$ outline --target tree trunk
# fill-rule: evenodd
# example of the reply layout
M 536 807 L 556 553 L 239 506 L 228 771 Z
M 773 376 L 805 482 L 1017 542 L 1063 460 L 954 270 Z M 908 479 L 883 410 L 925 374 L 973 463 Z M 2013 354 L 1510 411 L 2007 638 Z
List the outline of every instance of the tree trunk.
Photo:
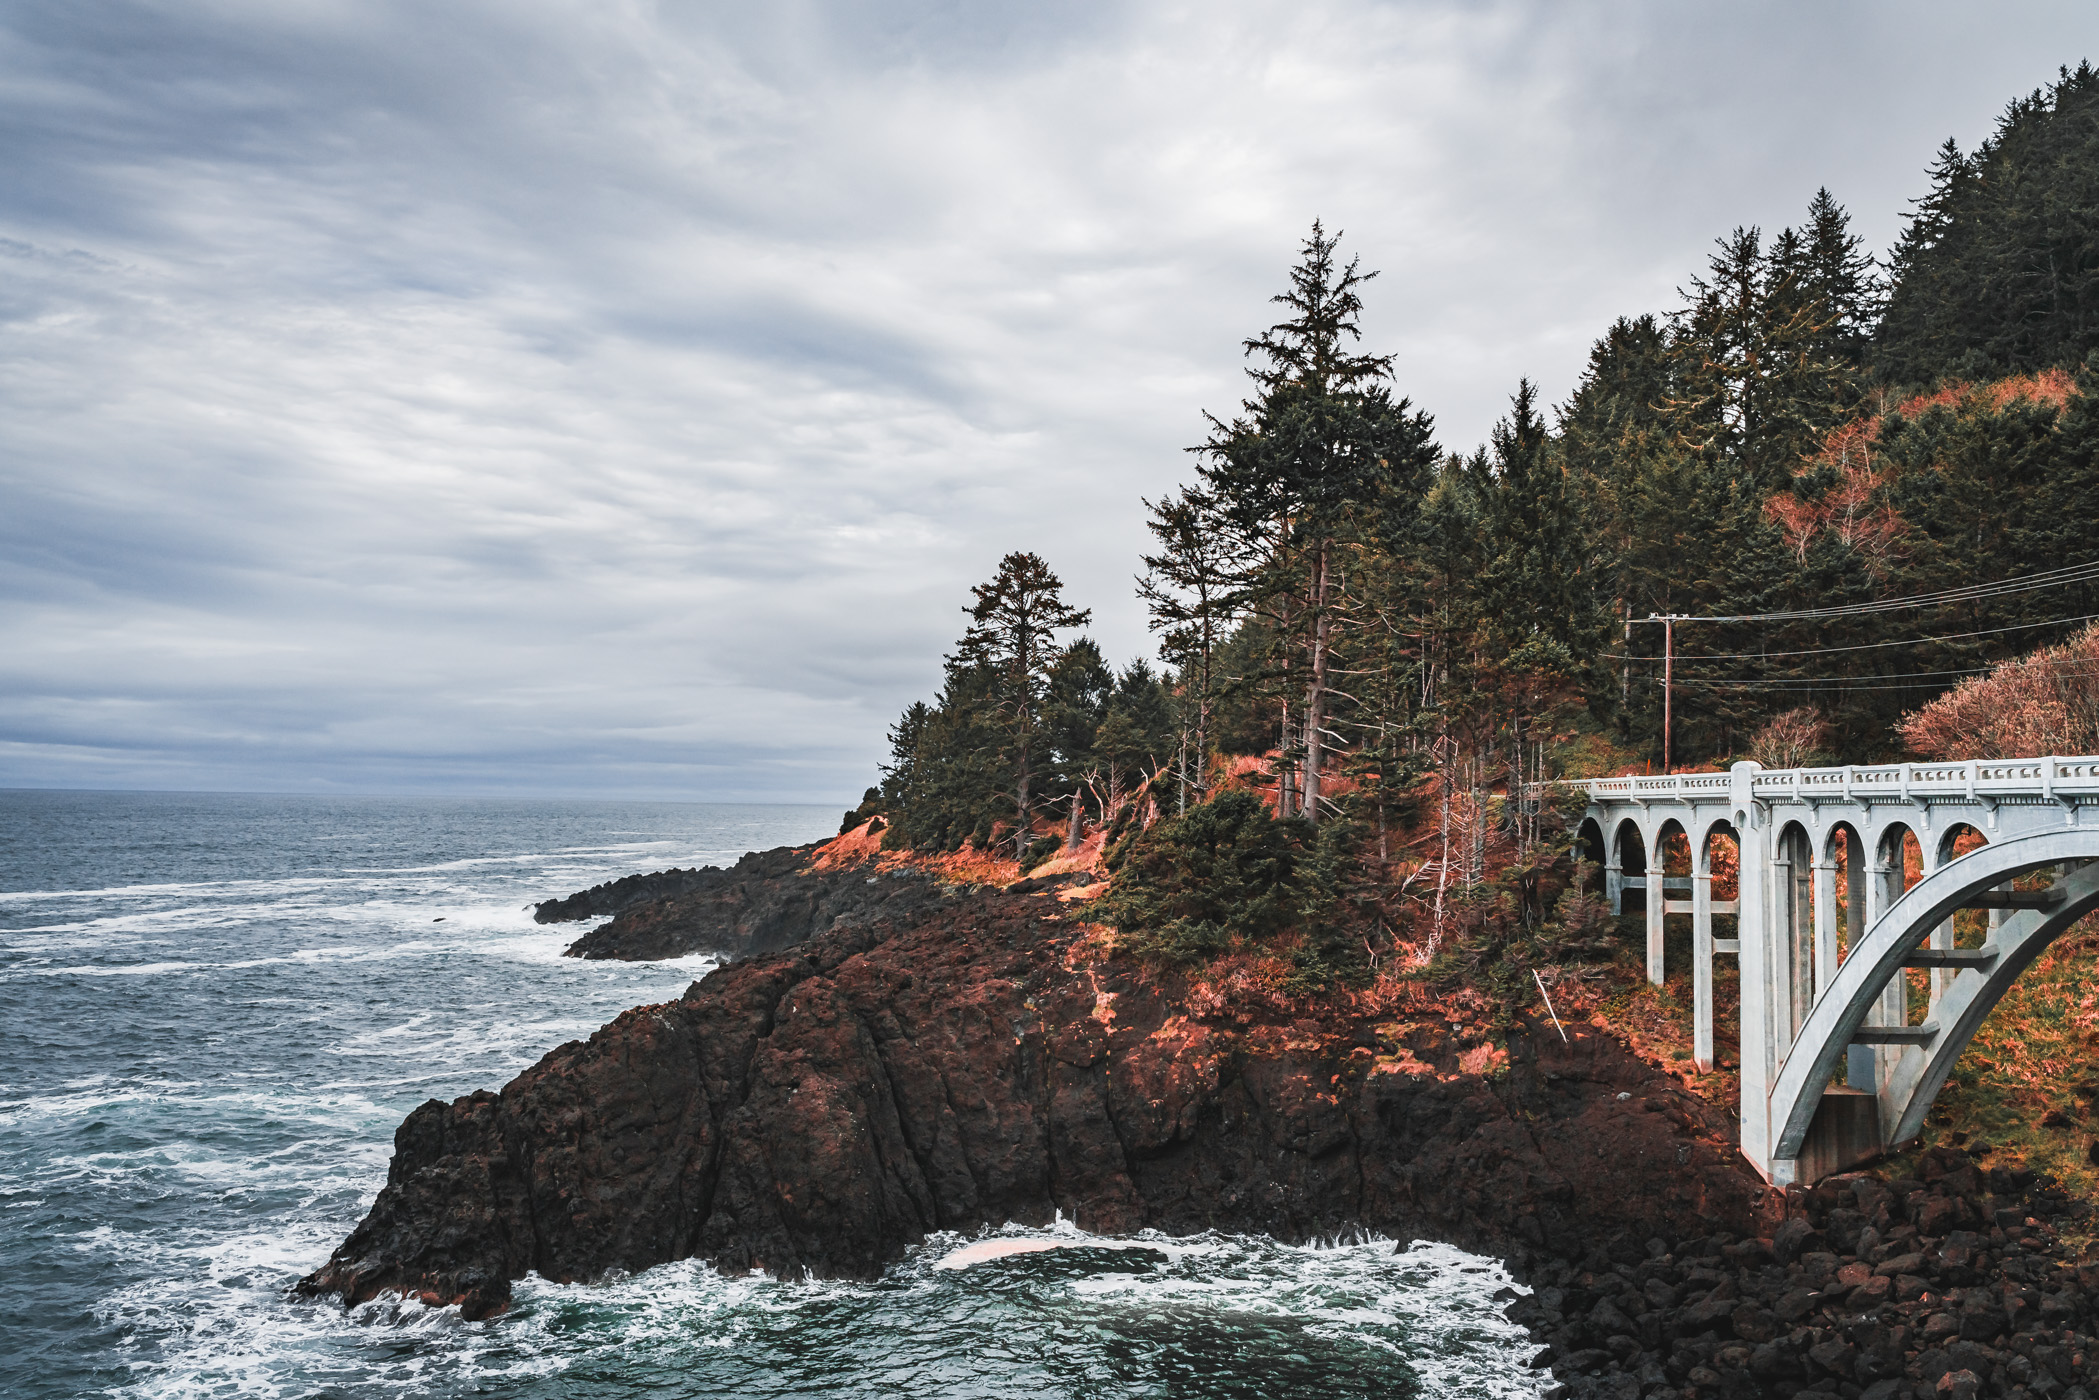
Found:
M 1016 799 L 1017 810 L 1015 840 L 1015 860 L 1025 860 L 1031 837 L 1030 775 L 1027 751 L 1023 746 L 1017 772 Z
M 1524 748 L 1523 720 L 1519 718 L 1510 726 L 1509 745 L 1509 788 L 1508 817 L 1509 839 L 1516 845 L 1516 858 L 1520 862 L 1530 849 L 1530 842 L 1525 838 L 1525 812 L 1523 770 Z
M 1291 734 L 1290 703 L 1286 695 L 1282 702 L 1282 713 L 1276 762 L 1276 814 L 1278 818 L 1286 818 L 1292 815 L 1292 802 L 1293 792 L 1288 752 Z
M 1307 683 L 1304 720 L 1304 768 L 1302 778 L 1302 810 L 1306 819 L 1316 823 L 1319 818 L 1320 786 L 1323 763 L 1324 705 L 1328 666 L 1329 614 L 1325 605 L 1328 588 L 1328 548 L 1323 542 L 1317 549 L 1311 603 L 1314 613 L 1310 674 Z

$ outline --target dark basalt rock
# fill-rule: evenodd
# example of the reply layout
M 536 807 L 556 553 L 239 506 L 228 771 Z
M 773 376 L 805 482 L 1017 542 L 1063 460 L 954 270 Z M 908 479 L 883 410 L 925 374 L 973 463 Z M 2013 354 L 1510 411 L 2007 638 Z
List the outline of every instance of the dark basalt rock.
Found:
M 733 959 L 780 951 L 833 928 L 882 921 L 907 924 L 933 910 L 948 896 L 940 884 L 916 872 L 855 865 L 820 870 L 811 864 L 812 846 L 746 854 L 732 869 L 708 868 L 631 877 L 537 906 L 535 920 L 546 923 L 612 913 L 614 918 L 575 941 L 564 955 L 589 959 L 657 960 L 704 952 Z
M 1923 1179 L 1888 1180 L 1861 1172 L 1765 1195 L 1756 1235 L 1714 1234 L 1637 1242 L 1628 1235 L 1601 1239 L 1587 1255 L 1535 1262 L 1529 1274 L 1536 1291 L 1507 1310 L 1548 1348 L 1532 1364 L 1553 1369 L 1560 1394 L 1571 1396 L 1732 1397 L 1828 1395 L 1861 1400 L 1946 1400 L 1959 1395 L 2089 1400 L 2099 1375 L 2093 1335 L 2099 1267 L 2074 1264 L 2043 1218 L 2075 1211 L 2058 1190 L 2026 1173 L 1987 1171 L 1956 1149 L 1935 1148 L 1923 1155 Z M 1858 1250 L 1826 1243 L 1856 1235 Z
M 357 1303 L 394 1290 L 489 1315 L 527 1270 L 570 1281 L 696 1256 L 725 1269 L 871 1278 L 929 1231 L 1067 1216 L 1098 1231 L 1237 1229 L 1300 1240 L 1357 1226 L 1451 1241 L 1530 1263 L 1586 1256 L 1599 1241 L 1698 1238 L 1719 1229 L 1747 1232 L 1758 1191 L 1708 1106 L 1599 1031 L 1515 1033 L 1508 1065 L 1490 1076 L 1458 1072 L 1458 1039 L 1429 1033 L 1400 1073 L 1357 1022 L 1227 1026 L 1195 1021 L 1125 962 L 1089 960 L 1076 945 L 1082 928 L 1051 894 L 949 900 L 915 925 L 849 925 L 790 952 L 718 968 L 676 1002 L 629 1011 L 589 1039 L 558 1048 L 500 1091 L 419 1107 L 400 1128 L 387 1183 L 365 1221 L 303 1288 Z M 1619 1310 L 1636 1321 L 1651 1305 L 1628 1299 Z
M 714 888 L 728 875 L 717 866 L 688 869 L 674 868 L 659 872 L 626 876 L 562 898 L 544 901 L 532 906 L 535 923 L 543 924 L 576 921 L 618 914 L 630 907 L 699 889 Z M 748 853 L 738 865 L 779 855 L 781 852 Z

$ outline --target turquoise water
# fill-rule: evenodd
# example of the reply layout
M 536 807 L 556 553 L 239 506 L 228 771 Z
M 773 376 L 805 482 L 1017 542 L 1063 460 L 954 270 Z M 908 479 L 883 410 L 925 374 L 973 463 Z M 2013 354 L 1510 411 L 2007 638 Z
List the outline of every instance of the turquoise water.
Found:
M 418 1102 L 500 1085 L 555 1045 L 587 1034 L 626 1006 L 673 997 L 712 965 L 703 957 L 656 964 L 582 963 L 557 956 L 583 925 L 534 926 L 524 905 L 625 873 L 710 862 L 835 831 L 832 808 L 0 791 L 0 1396 L 134 1396 L 1531 1396 L 1523 1335 L 1494 1312 L 1499 1266 L 1445 1247 L 1365 1239 L 1303 1249 L 1240 1236 L 1100 1241 L 1068 1229 L 1004 1231 L 1062 1247 L 942 1268 L 967 1241 L 939 1236 L 871 1285 L 726 1278 L 691 1263 L 573 1288 L 526 1279 L 510 1314 L 481 1324 L 411 1304 L 380 1303 L 352 1312 L 286 1296 L 363 1215 L 385 1174 L 394 1126 Z

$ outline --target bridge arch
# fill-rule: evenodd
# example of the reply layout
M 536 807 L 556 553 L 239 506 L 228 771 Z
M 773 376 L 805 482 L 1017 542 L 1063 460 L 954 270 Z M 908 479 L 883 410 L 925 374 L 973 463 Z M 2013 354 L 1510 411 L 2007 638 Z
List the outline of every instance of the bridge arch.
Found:
M 1857 859 L 1859 853 L 1864 850 L 1864 839 L 1854 821 L 1847 819 L 1839 819 L 1829 823 L 1824 831 L 1819 854 L 1823 859 L 1834 861 L 1837 857 L 1840 847 L 1840 837 L 1848 861 Z
M 1625 816 L 1617 823 L 1612 834 L 1611 852 L 1615 859 L 1616 868 L 1624 875 L 1644 873 L 1647 854 L 1647 841 L 1641 822 L 1632 816 Z M 1638 863 L 1638 872 L 1628 860 L 1628 856 Z
M 1696 837 L 1692 843 L 1694 876 L 1713 876 L 1713 843 L 1718 839 L 1726 839 L 1736 850 L 1735 866 L 1739 870 L 1739 836 L 1732 820 L 1727 815 L 1716 815 L 1699 822 Z
M 1891 894 L 1883 908 L 1891 904 L 1912 882 L 1909 877 L 1910 857 L 1914 853 L 1919 878 L 1933 870 L 1935 849 L 1925 844 L 1916 826 L 1906 820 L 1895 820 L 1882 825 L 1873 847 L 1876 860 L 1882 865 L 1890 880 Z
M 2010 910 L 1989 945 L 1956 970 L 1931 1022 L 1894 1031 L 1902 1054 L 1879 1090 L 1882 1141 L 1891 1145 L 1915 1136 L 1957 1058 L 1991 1009 L 2046 946 L 2099 905 L 2099 830 L 2070 828 L 2009 839 L 1979 847 L 1930 872 L 1897 899 L 1871 927 L 1812 1010 L 1780 1068 L 1770 1096 L 1774 1164 L 1799 1158 L 1824 1092 L 1889 981 L 1895 979 L 1929 933 L 1993 888 L 2049 866 L 2074 866 L 2036 906 Z
M 1989 839 L 1983 831 L 1971 823 L 1963 821 L 1954 821 L 1942 832 L 1937 843 L 1937 858 L 1933 867 L 1942 866 L 1978 847 L 1989 843 Z

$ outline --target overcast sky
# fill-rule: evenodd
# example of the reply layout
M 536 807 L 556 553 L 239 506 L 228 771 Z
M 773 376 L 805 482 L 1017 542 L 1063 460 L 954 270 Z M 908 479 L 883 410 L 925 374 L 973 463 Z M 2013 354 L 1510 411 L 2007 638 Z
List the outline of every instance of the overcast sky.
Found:
M 0 786 L 491 793 L 846 802 L 873 778 L 888 722 L 935 687 L 968 593 L 1013 548 L 1044 554 L 1118 660 L 1149 646 L 1130 582 L 1144 538 L 1141 501 L 1186 478 L 1205 409 L 1229 413 L 1242 394 L 1240 339 L 1258 330 L 1315 215 L 1375 270 L 1365 328 L 1452 449 L 1482 441 L 1523 374 L 1561 401 L 1613 316 L 1666 309 L 1719 233 L 1795 221 L 1825 183 L 1882 250 L 1943 138 L 1974 145 L 2006 101 L 2099 49 L 2090 0 L 2057 4 L 914 4 L 428 3 L 5 0 L 0 29 Z

